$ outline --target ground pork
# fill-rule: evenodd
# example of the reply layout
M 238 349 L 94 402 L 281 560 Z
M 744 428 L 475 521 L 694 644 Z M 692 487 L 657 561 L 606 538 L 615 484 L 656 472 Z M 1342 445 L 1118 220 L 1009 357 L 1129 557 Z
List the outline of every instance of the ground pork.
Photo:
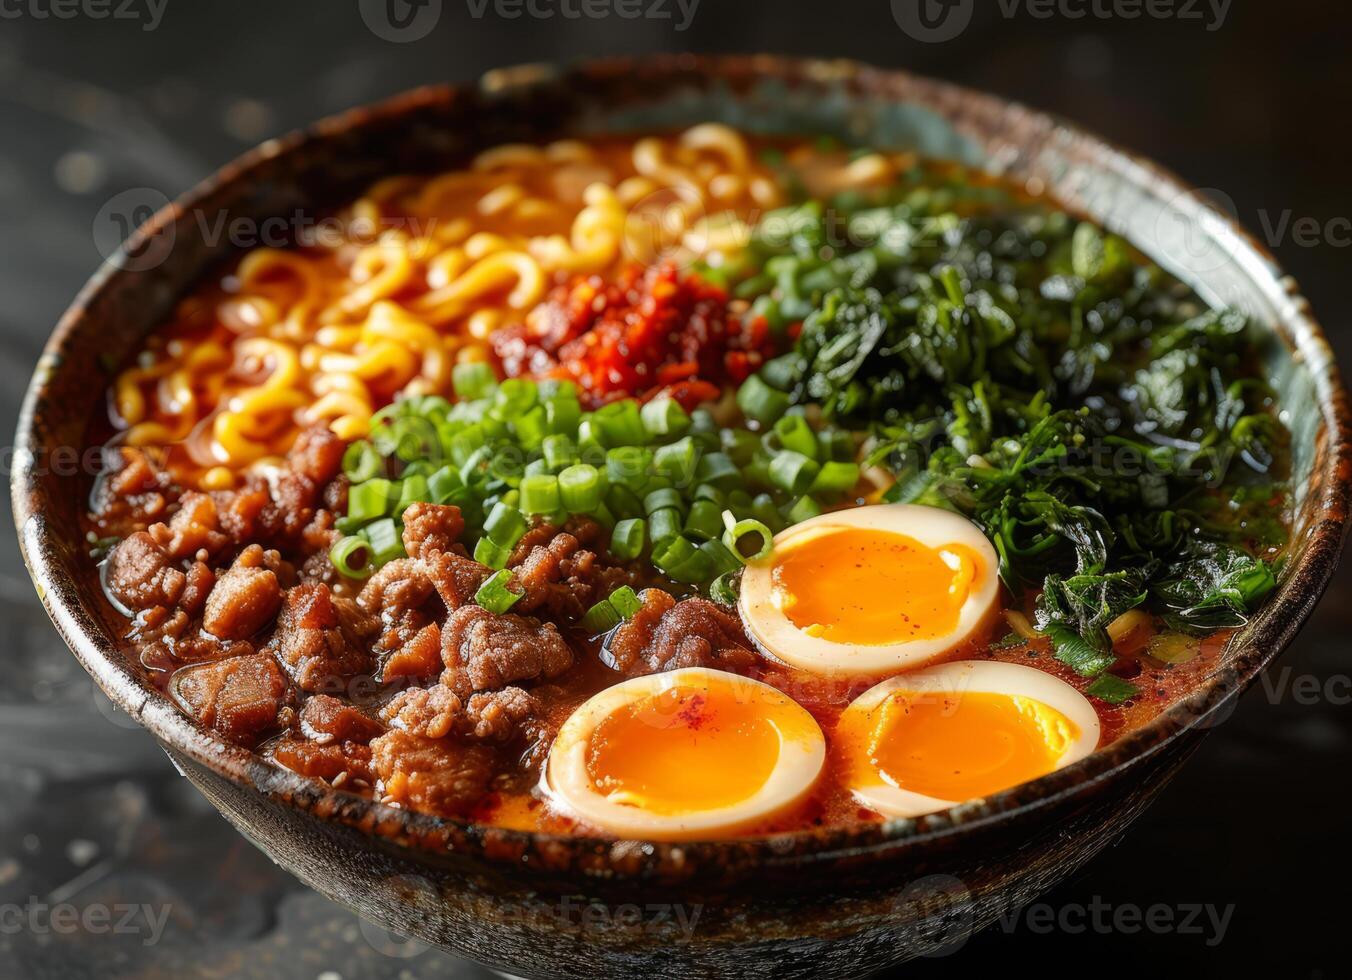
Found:
M 572 651 L 554 624 L 512 614 L 499 615 L 476 605 L 468 605 L 451 612 L 442 631 L 443 682 L 459 695 L 466 698 L 474 692 L 502 688 L 520 681 L 557 677 L 573 664 Z
M 539 731 L 546 708 L 536 696 L 518 687 L 508 687 L 501 690 L 475 693 L 467 699 L 461 698 L 444 685 L 438 684 L 428 688 L 414 688 L 401 692 L 382 710 L 382 716 L 391 726 L 423 737 L 438 738 L 453 734 L 485 741 L 508 742 L 519 735 L 530 737 Z
M 722 606 L 701 598 L 689 598 L 679 602 L 664 590 L 648 589 L 641 593 L 642 608 L 629 620 L 617 628 L 607 645 L 607 649 L 617 668 L 632 676 L 682 668 L 701 666 L 732 670 L 744 669 L 757 661 L 736 617 Z
M 422 738 L 396 729 L 388 732 L 371 742 L 372 768 L 379 781 L 378 791 L 383 802 L 410 808 L 450 815 L 463 814 L 479 801 L 486 791 L 496 766 L 496 754 L 490 747 L 447 739 Z
M 106 587 L 122 605 L 131 610 L 143 610 L 158 606 L 171 606 L 176 603 L 187 585 L 187 576 L 160 546 L 148 532 L 140 531 L 128 536 L 114 548 L 109 556 L 106 572 Z
M 406 552 L 413 558 L 427 557 L 436 552 L 448 552 L 459 539 L 464 530 L 465 524 L 459 508 L 454 506 L 425 503 L 414 503 L 404 511 L 402 516 L 403 526 L 402 538 Z
M 181 705 L 202 724 L 215 730 L 227 738 L 241 744 L 253 744 L 261 734 L 277 726 L 279 713 L 286 701 L 287 687 L 285 678 L 273 657 L 266 654 L 254 654 L 205 663 L 184 668 L 175 675 L 171 690 Z
M 419 561 L 409 558 L 390 561 L 375 572 L 364 586 L 357 600 L 363 609 L 374 614 L 385 614 L 387 618 L 396 617 L 421 606 L 433 593 L 433 581 L 425 574 Z
M 352 705 L 328 695 L 316 695 L 307 699 L 300 713 L 301 733 L 309 740 L 319 744 L 327 744 L 335 742 L 349 742 L 366 744 L 384 732 L 384 726 Z
M 299 687 L 308 692 L 344 688 L 346 680 L 371 671 L 372 661 L 368 647 L 379 628 L 378 621 L 363 612 L 353 600 L 334 597 L 326 585 L 310 583 L 296 586 L 286 592 L 271 647 Z
M 218 579 L 207 600 L 203 626 L 210 634 L 223 639 L 247 639 L 272 622 L 282 602 L 282 589 L 275 572 L 264 566 L 264 550 L 256 544 L 243 549 L 229 570 Z
M 441 631 L 438 624 L 417 611 L 409 611 L 386 627 L 375 647 L 381 659 L 380 678 L 383 683 L 388 684 L 404 678 L 418 678 L 431 677 L 442 668 L 441 650 L 442 646 Z
M 492 569 L 469 558 L 453 552 L 432 552 L 429 556 L 419 559 L 418 566 L 421 571 L 433 585 L 447 609 L 456 610 L 470 602 L 481 585 L 492 573 Z
M 322 779 L 336 788 L 360 790 L 370 787 L 376 781 L 371 769 L 371 749 L 366 745 L 353 742 L 335 742 L 322 744 L 288 735 L 276 741 L 270 748 L 269 756 L 289 770 L 308 777 Z

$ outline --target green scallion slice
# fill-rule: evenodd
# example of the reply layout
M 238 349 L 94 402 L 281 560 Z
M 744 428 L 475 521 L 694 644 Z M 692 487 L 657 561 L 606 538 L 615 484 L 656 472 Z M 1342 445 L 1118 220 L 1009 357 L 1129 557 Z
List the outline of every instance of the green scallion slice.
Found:
M 475 595 L 475 602 L 492 613 L 503 614 L 522 597 L 522 593 L 515 592 L 507 587 L 513 574 L 505 568 L 496 572 L 482 583 Z
M 731 511 L 724 511 L 723 520 L 726 528 L 721 541 L 727 549 L 743 563 L 761 560 L 769 556 L 773 549 L 773 534 L 770 529 L 764 522 L 754 519 L 736 520 Z
M 638 558 L 642 553 L 644 547 L 646 528 L 644 520 L 637 518 L 631 518 L 618 521 L 613 528 L 609 550 L 612 556 L 621 561 L 629 561 Z
M 340 574 L 349 579 L 364 579 L 370 576 L 373 570 L 371 562 L 371 546 L 365 538 L 358 536 L 346 536 L 334 544 L 329 553 L 330 560 Z

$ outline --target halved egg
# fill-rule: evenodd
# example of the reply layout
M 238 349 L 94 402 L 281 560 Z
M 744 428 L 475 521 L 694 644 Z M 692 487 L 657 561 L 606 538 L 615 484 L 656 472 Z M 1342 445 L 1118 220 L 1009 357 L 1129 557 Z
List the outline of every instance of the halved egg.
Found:
M 876 676 L 925 665 L 939 659 L 974 637 L 989 620 L 998 598 L 998 559 L 991 544 L 977 527 L 956 513 L 930 507 L 886 503 L 823 514 L 776 534 L 769 558 L 746 566 L 738 606 L 747 632 L 765 654 L 796 668 L 817 673 L 846 672 Z
M 620 837 L 666 840 L 683 840 L 728 833 L 768 819 L 798 803 L 816 782 L 825 761 L 825 738 L 813 717 L 797 703 L 765 683 L 724 672 L 699 667 L 635 678 L 599 692 L 570 715 L 554 741 L 545 770 L 544 790 L 557 807 L 585 822 Z
M 861 804 L 888 816 L 913 817 L 937 811 L 1035 779 L 1089 755 L 1097 746 L 1101 729 L 1094 709 L 1080 693 L 1058 678 L 1029 666 L 989 661 L 957 661 L 891 678 L 860 695 L 840 716 L 831 747 L 843 782 Z

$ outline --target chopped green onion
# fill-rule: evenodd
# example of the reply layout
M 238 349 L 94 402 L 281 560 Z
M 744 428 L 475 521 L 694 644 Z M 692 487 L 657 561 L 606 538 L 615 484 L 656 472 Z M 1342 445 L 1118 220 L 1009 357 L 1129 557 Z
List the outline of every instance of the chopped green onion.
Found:
M 785 451 L 776 455 L 771 461 L 769 467 L 769 476 L 771 484 L 792 494 L 800 494 L 806 492 L 811 486 L 819 471 L 819 467 L 815 461 L 799 453 L 791 451 Z
M 732 571 L 719 575 L 711 584 L 709 590 L 710 598 L 714 601 L 728 606 L 736 605 L 738 600 L 737 577 L 737 571 Z
M 556 399 L 577 399 L 577 386 L 573 381 L 565 379 L 547 378 L 537 382 L 540 401 L 544 401 Z
M 589 608 L 580 623 L 586 632 L 593 636 L 597 636 L 608 632 L 622 622 L 623 618 L 607 599 L 602 599 Z
M 546 426 L 551 433 L 566 434 L 577 430 L 581 421 L 582 413 L 580 405 L 575 396 L 558 396 L 544 402 Z
M 679 537 L 683 530 L 683 521 L 680 512 L 674 508 L 663 508 L 650 515 L 648 521 L 648 527 L 650 538 L 655 548 L 675 537 Z
M 712 538 L 701 543 L 699 547 L 702 552 L 709 557 L 716 574 L 720 575 L 739 570 L 742 566 L 741 561 L 717 538 Z
M 487 435 L 482 425 L 477 423 L 460 430 L 450 439 L 450 454 L 452 462 L 456 465 L 462 467 L 480 450 L 486 445 Z
M 818 458 L 828 460 L 847 462 L 852 460 L 856 453 L 854 440 L 848 432 L 837 429 L 821 430 L 817 435 L 819 449 Z
M 605 495 L 605 502 L 610 511 L 617 517 L 623 519 L 643 516 L 646 512 L 643 507 L 642 499 L 626 486 L 611 483 Z
M 667 541 L 666 545 L 655 550 L 653 556 L 653 563 L 674 581 L 690 584 L 701 582 L 709 578 L 713 570 L 712 560 L 683 537 L 677 536 Z
M 664 396 L 652 400 L 643 406 L 640 413 L 642 423 L 647 431 L 654 436 L 664 436 L 683 433 L 691 424 L 690 416 L 674 398 Z
M 371 546 L 365 538 L 357 536 L 348 536 L 340 539 L 330 550 L 329 557 L 335 568 L 345 577 L 353 579 L 363 579 L 369 577 L 373 570 L 371 562 Z
M 611 555 L 621 561 L 628 561 L 638 558 L 643 551 L 646 528 L 644 520 L 636 518 L 617 521 L 612 532 L 609 550 Z
M 721 452 L 709 452 L 701 458 L 695 472 L 696 478 L 702 483 L 728 488 L 741 482 L 742 476 L 732 458 Z
M 452 385 L 457 396 L 464 400 L 475 400 L 486 397 L 492 393 L 497 383 L 492 369 L 487 363 L 476 362 L 456 365 L 452 372 Z
M 642 601 L 631 586 L 621 586 L 613 591 L 609 597 L 608 601 L 618 614 L 626 620 L 630 618 L 642 608 Z
M 494 395 L 493 406 L 498 417 L 515 422 L 537 404 L 537 388 L 533 381 L 517 378 L 509 378 L 499 384 Z
M 704 541 L 718 538 L 723 530 L 721 509 L 717 503 L 707 500 L 701 499 L 693 502 L 687 515 L 684 530 L 689 536 Z
M 648 434 L 642 423 L 638 407 L 635 401 L 627 399 L 606 404 L 593 413 L 592 417 L 602 444 L 613 447 L 641 445 L 647 441 Z
M 513 574 L 505 568 L 496 572 L 482 583 L 475 595 L 475 602 L 492 613 L 503 614 L 522 597 L 522 593 L 515 592 L 508 588 L 508 584 Z
M 754 434 L 743 429 L 724 428 L 720 434 L 720 441 L 723 452 L 737 465 L 747 465 L 760 448 L 760 441 Z
M 841 493 L 853 489 L 860 479 L 860 466 L 856 463 L 850 462 L 828 461 L 822 464 L 810 488 L 813 493 Z
M 699 456 L 699 449 L 692 437 L 687 436 L 675 442 L 656 448 L 653 458 L 653 468 L 660 475 L 682 485 L 686 485 L 695 477 Z
M 765 559 L 773 551 L 773 535 L 768 526 L 761 521 L 753 519 L 736 520 L 730 511 L 724 511 L 723 520 L 726 527 L 722 540 L 726 548 L 743 563 Z
M 781 530 L 784 526 L 782 516 L 775 505 L 774 500 L 769 494 L 758 494 L 752 502 L 751 511 L 752 516 L 759 520 L 773 531 Z
M 776 421 L 773 427 L 773 431 L 783 449 L 796 452 L 809 458 L 815 458 L 818 450 L 818 444 L 815 434 L 805 418 L 800 415 L 786 415 Z
M 383 460 L 372 444 L 362 439 L 351 444 L 344 453 L 341 470 L 352 484 L 358 484 L 378 476 L 383 467 Z
M 430 501 L 430 495 L 427 477 L 420 475 L 406 475 L 400 486 L 400 493 L 395 510 L 395 516 L 401 516 L 404 511 L 414 503 Z
M 557 472 L 579 461 L 577 449 L 571 438 L 565 434 L 553 434 L 545 437 L 542 442 L 542 450 L 544 461 L 551 471 Z
M 517 507 L 505 501 L 498 501 L 491 509 L 483 525 L 485 540 L 490 540 L 498 546 L 511 549 L 526 532 L 527 522 Z
M 406 556 L 398 526 L 392 518 L 384 518 L 370 523 L 363 529 L 362 533 L 370 544 L 372 562 L 377 566 L 383 565 L 392 560 Z
M 348 516 L 355 520 L 365 522 L 387 515 L 396 498 L 393 484 L 389 479 L 375 478 L 353 486 L 349 489 L 348 502 Z
M 819 504 L 810 496 L 805 495 L 793 501 L 784 511 L 787 522 L 791 525 L 800 523 L 820 515 L 822 510 Z
M 510 558 L 513 547 L 496 544 L 488 535 L 480 538 L 475 547 L 473 555 L 475 561 L 494 569 L 503 569 Z
M 513 427 L 516 434 L 517 440 L 524 449 L 531 450 L 539 448 L 549 431 L 546 419 L 546 411 L 538 405 L 523 413 L 514 417 Z
M 693 500 L 706 500 L 711 501 L 719 506 L 720 512 L 725 502 L 725 496 L 723 492 L 713 485 L 705 483 L 697 486 L 692 496 Z
M 786 412 L 790 405 L 790 400 L 788 395 L 771 387 L 757 375 L 751 375 L 741 386 L 736 396 L 738 405 L 745 416 L 765 425 L 771 425 Z
M 606 471 L 611 485 L 622 485 L 636 491 L 645 485 L 651 470 L 653 457 L 651 450 L 637 445 L 611 448 L 606 454 Z
M 520 508 L 524 513 L 535 515 L 554 513 L 562 509 L 559 478 L 548 474 L 533 474 L 522 479 L 520 490 Z
M 643 500 L 644 512 L 650 515 L 664 509 L 671 508 L 679 510 L 684 510 L 685 501 L 679 492 L 669 487 L 663 487 L 646 494 Z
M 557 477 L 558 489 L 563 508 L 571 513 L 589 514 L 601 507 L 604 490 L 602 475 L 593 465 L 579 463 L 564 470 Z
M 449 502 L 453 494 L 464 486 L 456 469 L 449 466 L 444 466 L 428 477 L 427 482 L 429 495 L 432 502 L 443 504 Z

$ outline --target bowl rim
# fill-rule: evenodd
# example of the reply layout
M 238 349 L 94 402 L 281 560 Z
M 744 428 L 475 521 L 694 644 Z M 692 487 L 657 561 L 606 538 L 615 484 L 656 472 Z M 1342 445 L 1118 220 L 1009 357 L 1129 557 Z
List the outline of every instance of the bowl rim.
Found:
M 47 390 L 94 299 L 123 273 L 122 262 L 200 201 L 278 156 L 330 137 L 455 100 L 476 83 L 426 85 L 366 106 L 350 109 L 255 147 L 210 175 L 150 218 L 96 271 L 58 323 L 42 354 L 20 411 L 11 491 L 15 522 L 24 559 L 48 614 L 70 649 L 110 699 L 150 731 L 172 756 L 182 755 L 242 787 L 417 854 L 420 860 L 446 853 L 467 853 L 498 863 L 557 865 L 561 847 L 582 871 L 614 877 L 689 874 L 697 868 L 764 867 L 906 851 L 1043 809 L 1083 793 L 1153 756 L 1181 734 L 1204 726 L 1246 689 L 1302 628 L 1336 570 L 1345 536 L 1352 493 L 1352 411 L 1331 348 L 1294 281 L 1284 274 L 1269 251 L 1228 216 L 1216 216 L 1225 235 L 1215 242 L 1263 292 L 1278 313 L 1272 329 L 1306 366 L 1314 380 L 1321 419 L 1310 503 L 1318 519 L 1304 530 L 1311 540 L 1266 608 L 1231 642 L 1226 662 L 1202 688 L 1139 728 L 1073 765 L 1026 784 L 932 816 L 756 837 L 665 843 L 511 830 L 389 807 L 290 772 L 203 729 L 123 664 L 116 648 L 104 650 L 97 618 L 63 585 L 63 555 L 46 513 L 53 500 L 31 465 L 51 448 L 47 427 L 37 424 Z M 488 72 L 478 86 L 499 91 L 632 71 L 675 82 L 685 73 L 719 74 L 742 70 L 782 78 L 882 79 L 944 106 L 966 106 L 978 114 L 1017 113 L 1047 131 L 1066 134 L 1096 152 L 1096 164 L 1138 183 L 1153 183 L 1176 195 L 1173 204 L 1196 220 L 1207 206 L 1192 186 L 1168 170 L 1060 118 L 987 93 L 898 70 L 851 61 L 760 55 L 679 55 L 588 59 L 561 68 L 531 64 Z

